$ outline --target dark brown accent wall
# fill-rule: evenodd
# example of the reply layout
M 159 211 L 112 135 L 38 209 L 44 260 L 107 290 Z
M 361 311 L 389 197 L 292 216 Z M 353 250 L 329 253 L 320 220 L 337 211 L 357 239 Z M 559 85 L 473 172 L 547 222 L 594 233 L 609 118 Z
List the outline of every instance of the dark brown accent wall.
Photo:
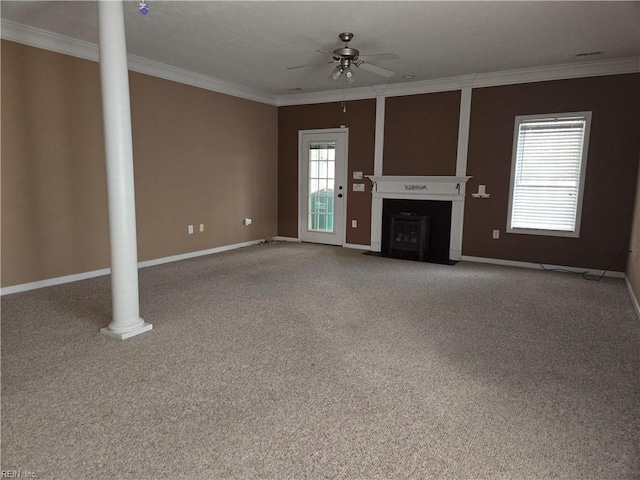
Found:
M 288 237 L 298 238 L 298 134 L 300 130 L 335 128 L 345 125 L 349 128 L 347 218 L 347 243 L 369 245 L 371 232 L 371 202 L 370 183 L 367 179 L 362 180 L 367 186 L 365 192 L 352 192 L 352 171 L 362 171 L 365 175 L 373 174 L 374 160 L 376 102 L 373 98 L 368 100 L 350 101 L 346 103 L 347 112 L 343 112 L 341 103 L 331 103 L 280 107 L 278 111 L 278 184 L 279 188 L 278 203 L 278 235 Z M 353 219 L 357 220 L 358 228 L 350 228 Z
M 606 268 L 620 252 L 628 249 L 636 185 L 640 143 L 640 74 L 630 74 L 473 89 L 467 174 L 473 176 L 467 187 L 467 192 L 475 192 L 479 184 L 486 184 L 490 199 L 476 199 L 469 196 L 465 204 L 463 255 L 601 269 Z M 567 238 L 505 233 L 507 218 L 514 122 L 516 115 L 593 111 L 587 165 L 580 238 Z M 625 261 L 621 258 L 612 270 L 624 271 Z M 502 232 L 499 240 L 492 240 L 492 229 L 498 229 Z
M 461 92 L 457 91 L 443 92 L 387 98 L 385 102 L 385 123 L 383 175 L 414 175 L 421 176 L 444 175 L 455 175 L 456 169 L 458 133 Z
M 109 250 L 106 185 L 99 74 L 97 63 L 2 40 L 2 163 L 1 168 L 2 206 L 2 287 L 107 268 L 109 264 Z M 130 73 L 138 249 L 138 259 L 142 261 L 214 248 L 274 236 L 277 231 L 277 108 L 270 106 L 136 73 Z M 254 219 L 250 228 L 242 225 L 244 216 Z M 188 224 L 195 225 L 195 234 L 187 235 Z M 198 225 L 205 224 L 205 232 L 199 233 Z

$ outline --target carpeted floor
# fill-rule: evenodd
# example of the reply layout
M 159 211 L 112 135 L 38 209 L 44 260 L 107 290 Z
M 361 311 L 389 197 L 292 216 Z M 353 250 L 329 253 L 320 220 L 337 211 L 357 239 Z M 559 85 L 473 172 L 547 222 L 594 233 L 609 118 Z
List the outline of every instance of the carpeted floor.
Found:
M 2 469 L 34 473 L 38 479 L 359 479 L 431 478 L 438 479 L 640 479 L 640 326 L 622 280 L 585 281 L 581 276 L 462 262 L 451 267 L 363 255 L 360 251 L 317 245 L 275 243 L 140 270 L 141 314 L 155 329 L 123 342 L 97 333 L 110 322 L 110 282 L 104 277 L 2 297 Z

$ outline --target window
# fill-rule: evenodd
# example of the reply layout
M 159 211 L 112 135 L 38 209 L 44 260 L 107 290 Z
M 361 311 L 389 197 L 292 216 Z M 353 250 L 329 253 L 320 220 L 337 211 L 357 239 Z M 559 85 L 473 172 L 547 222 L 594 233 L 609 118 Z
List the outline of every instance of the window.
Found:
M 581 211 L 590 125 L 591 111 L 551 115 L 517 116 L 515 122 L 509 210 L 507 232 L 544 235 L 579 237 Z

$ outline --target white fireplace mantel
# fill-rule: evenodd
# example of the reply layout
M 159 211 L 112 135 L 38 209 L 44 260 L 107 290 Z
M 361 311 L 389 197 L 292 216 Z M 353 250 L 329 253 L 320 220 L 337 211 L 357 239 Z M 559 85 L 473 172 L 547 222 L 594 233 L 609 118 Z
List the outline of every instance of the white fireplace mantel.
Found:
M 371 237 L 371 251 L 381 252 L 383 199 L 425 200 L 446 201 L 452 201 L 450 247 L 449 256 L 450 260 L 459 260 L 461 256 L 464 204 L 466 185 L 471 176 L 409 176 L 371 175 L 366 177 L 372 181 L 372 214 Z

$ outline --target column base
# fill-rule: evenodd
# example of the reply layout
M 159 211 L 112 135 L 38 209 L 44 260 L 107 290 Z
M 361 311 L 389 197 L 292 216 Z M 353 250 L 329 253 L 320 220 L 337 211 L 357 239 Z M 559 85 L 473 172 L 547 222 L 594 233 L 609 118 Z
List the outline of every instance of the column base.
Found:
M 149 323 L 143 322 L 142 326 L 130 331 L 124 332 L 114 332 L 109 329 L 109 327 L 105 327 L 100 330 L 101 333 L 122 340 L 141 334 L 148 331 L 152 330 L 153 325 Z

